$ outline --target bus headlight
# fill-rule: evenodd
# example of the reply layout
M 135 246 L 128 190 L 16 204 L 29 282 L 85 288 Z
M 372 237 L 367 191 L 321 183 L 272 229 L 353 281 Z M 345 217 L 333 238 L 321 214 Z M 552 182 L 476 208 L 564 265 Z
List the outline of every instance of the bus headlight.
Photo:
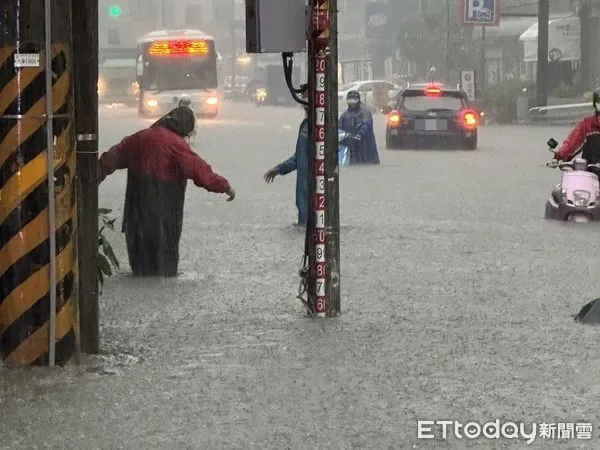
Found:
M 151 99 L 146 102 L 146 105 L 151 108 L 156 108 L 158 106 L 158 102 L 156 100 L 152 99 Z
M 219 102 L 218 98 L 213 96 L 206 98 L 206 103 L 210 105 L 217 105 Z
M 104 96 L 106 88 L 106 86 L 105 81 L 101 78 L 99 78 L 97 84 L 97 90 L 98 94 L 100 97 Z

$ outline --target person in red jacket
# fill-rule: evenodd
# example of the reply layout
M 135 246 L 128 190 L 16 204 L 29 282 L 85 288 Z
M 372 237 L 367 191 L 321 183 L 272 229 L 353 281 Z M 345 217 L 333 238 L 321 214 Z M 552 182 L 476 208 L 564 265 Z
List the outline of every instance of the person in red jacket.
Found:
M 579 155 L 590 164 L 595 164 L 600 162 L 600 88 L 593 92 L 593 102 L 594 114 L 583 119 L 572 131 L 564 142 L 560 149 L 555 153 L 555 159 L 562 161 L 568 161 Z
M 209 164 L 190 148 L 187 140 L 194 135 L 196 119 L 192 110 L 185 106 L 179 106 L 148 128 L 127 137 L 101 155 L 99 162 L 100 182 L 118 169 L 128 169 L 122 230 L 125 234 L 130 264 L 133 274 L 137 276 L 154 276 L 173 277 L 177 275 L 179 256 L 179 245 L 182 229 L 184 201 L 187 180 L 191 179 L 198 186 L 210 192 L 227 194 L 227 201 L 232 201 L 236 193 L 225 178 L 214 172 Z

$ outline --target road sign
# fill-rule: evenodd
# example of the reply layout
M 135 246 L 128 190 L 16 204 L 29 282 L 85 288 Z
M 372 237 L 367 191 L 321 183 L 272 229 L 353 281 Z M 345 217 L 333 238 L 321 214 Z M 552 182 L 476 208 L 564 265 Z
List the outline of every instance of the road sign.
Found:
M 560 61 L 562 58 L 562 51 L 558 48 L 552 48 L 549 52 L 549 61 Z
M 463 24 L 485 26 L 498 26 L 500 21 L 500 0 L 461 0 L 460 4 L 461 8 L 461 19 Z
M 475 70 L 462 70 L 461 73 L 461 86 L 462 90 L 466 93 L 470 101 L 475 101 Z

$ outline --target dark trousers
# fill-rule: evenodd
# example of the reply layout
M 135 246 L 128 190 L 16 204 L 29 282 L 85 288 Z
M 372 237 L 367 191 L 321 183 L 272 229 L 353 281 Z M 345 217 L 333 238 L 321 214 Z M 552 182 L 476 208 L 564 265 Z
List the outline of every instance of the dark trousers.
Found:
M 179 253 L 179 247 L 180 233 L 168 233 L 164 229 L 155 233 L 135 231 L 126 232 L 126 241 L 130 265 L 134 276 L 147 277 L 159 276 L 164 277 L 173 277 L 177 276 Z

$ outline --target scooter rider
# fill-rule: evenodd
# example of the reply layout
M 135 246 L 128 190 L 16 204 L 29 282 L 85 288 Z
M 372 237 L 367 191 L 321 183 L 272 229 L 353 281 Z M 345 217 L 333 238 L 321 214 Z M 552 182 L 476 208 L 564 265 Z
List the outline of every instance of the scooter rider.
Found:
M 594 114 L 583 119 L 571 132 L 561 147 L 555 154 L 555 159 L 559 161 L 569 161 L 580 154 L 589 164 L 595 164 L 600 162 L 600 87 L 593 92 L 593 102 Z M 590 172 L 600 175 L 600 171 L 594 168 L 590 168 Z

